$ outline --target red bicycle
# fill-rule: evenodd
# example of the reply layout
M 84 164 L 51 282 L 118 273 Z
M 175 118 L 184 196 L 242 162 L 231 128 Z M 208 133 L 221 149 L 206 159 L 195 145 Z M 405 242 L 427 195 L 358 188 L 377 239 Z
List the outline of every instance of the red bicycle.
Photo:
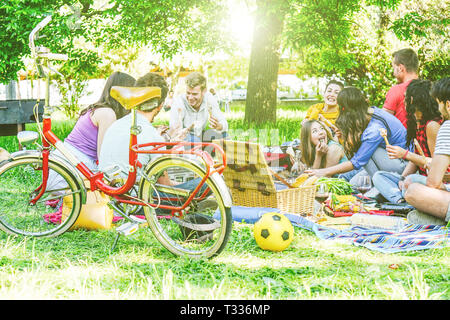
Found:
M 85 180 L 90 190 L 100 190 L 111 197 L 110 205 L 126 221 L 115 229 L 121 234 L 129 234 L 143 227 L 149 226 L 157 240 L 173 254 L 194 257 L 212 257 L 220 253 L 226 245 L 232 227 L 231 210 L 232 200 L 221 174 L 226 166 L 225 152 L 215 143 L 153 143 L 137 144 L 138 127 L 136 127 L 135 107 L 146 101 L 161 97 L 160 88 L 147 87 L 143 88 L 113 87 L 110 94 L 132 113 L 132 125 L 130 130 L 129 167 L 125 178 L 114 169 L 103 172 L 93 172 L 66 148 L 62 142 L 52 131 L 51 113 L 53 108 L 49 106 L 49 60 L 65 60 L 68 56 L 51 53 L 46 47 L 35 47 L 36 34 L 50 22 L 52 17 L 48 16 L 35 27 L 30 35 L 30 48 L 41 77 L 45 78 L 46 86 L 45 104 L 42 124 L 37 120 L 38 131 L 23 131 L 18 134 L 19 143 L 26 148 L 37 144 L 36 150 L 24 150 L 12 153 L 10 158 L 0 163 L 0 229 L 11 234 L 38 237 L 55 237 L 67 231 L 75 222 L 86 199 Z M 61 224 L 47 223 L 42 216 L 55 211 L 54 204 L 63 205 Z M 139 153 L 160 154 L 156 159 L 147 164 L 138 163 Z M 215 164 L 213 156 L 202 150 L 206 147 L 213 150 L 219 161 Z M 165 185 L 160 182 L 163 176 L 170 179 Z M 143 210 L 145 219 L 135 213 Z M 58 187 L 54 187 L 54 180 L 59 180 Z M 40 136 L 41 146 L 37 143 Z

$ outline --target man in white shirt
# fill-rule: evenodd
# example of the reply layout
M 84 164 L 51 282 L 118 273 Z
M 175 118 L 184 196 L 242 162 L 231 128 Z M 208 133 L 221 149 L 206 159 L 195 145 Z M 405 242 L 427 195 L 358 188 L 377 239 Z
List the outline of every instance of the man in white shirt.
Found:
M 114 166 L 118 166 L 124 173 L 128 173 L 129 159 L 130 128 L 132 124 L 131 113 L 114 122 L 107 130 L 104 137 L 99 157 L 99 169 L 103 171 Z M 157 101 L 150 100 L 137 107 L 136 118 L 137 126 L 141 127 L 141 132 L 137 136 L 138 144 L 153 142 L 165 142 L 157 130 L 152 124 L 153 120 L 158 114 L 162 108 L 168 91 L 167 85 L 163 77 L 153 73 L 149 73 L 137 80 L 135 86 L 140 87 L 152 86 L 161 88 L 161 98 Z M 155 155 L 140 153 L 138 156 L 138 161 L 145 166 Z
M 193 72 L 186 77 L 186 94 L 183 94 L 174 99 L 171 110 L 169 124 L 170 129 L 175 131 L 181 128 L 186 128 L 190 130 L 187 140 L 196 142 L 201 141 L 206 142 L 210 142 L 214 139 L 220 139 L 226 136 L 228 129 L 228 124 L 226 119 L 219 107 L 217 100 L 211 93 L 207 91 L 206 82 L 206 78 L 198 72 Z M 209 130 L 206 129 L 209 124 Z
M 115 121 L 107 130 L 104 137 L 99 157 L 99 170 L 104 172 L 112 168 L 119 168 L 121 172 L 120 175 L 125 180 L 128 174 L 129 160 L 130 129 L 132 124 L 131 113 Z M 152 125 L 153 121 L 163 107 L 168 90 L 167 84 L 162 76 L 154 73 L 148 73 L 136 81 L 135 87 L 161 87 L 161 97 L 156 101 L 152 99 L 136 107 L 136 125 L 140 128 L 140 132 L 137 136 L 137 144 L 143 144 L 153 142 L 165 142 L 166 140 L 161 136 L 156 128 Z M 166 173 L 158 179 L 158 183 L 168 185 L 175 185 L 179 188 L 190 190 L 194 190 L 200 182 L 199 178 L 193 179 L 183 183 L 178 183 L 171 180 Z M 138 161 L 143 165 L 143 169 L 151 160 L 161 155 L 138 153 Z M 185 134 L 177 132 L 172 132 L 172 136 L 186 135 Z M 206 189 L 206 185 L 203 185 L 201 191 Z M 140 177 L 138 170 L 138 182 Z M 159 149 L 164 151 L 164 148 Z

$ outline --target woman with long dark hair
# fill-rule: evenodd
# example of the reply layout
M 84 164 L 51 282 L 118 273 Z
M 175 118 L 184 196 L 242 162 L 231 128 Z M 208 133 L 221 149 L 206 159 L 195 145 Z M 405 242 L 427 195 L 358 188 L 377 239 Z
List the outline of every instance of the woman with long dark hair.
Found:
M 92 170 L 97 170 L 97 162 L 100 149 L 105 132 L 114 121 L 121 118 L 129 112 L 119 104 L 115 99 L 111 97 L 110 92 L 112 86 L 124 86 L 133 87 L 136 80 L 131 76 L 122 72 L 114 72 L 107 80 L 99 100 L 85 109 L 81 111 L 80 116 L 71 132 L 63 143 Z
M 382 171 L 376 173 L 373 178 L 374 185 L 387 200 L 394 203 L 403 202 L 403 182 L 407 176 L 413 175 L 416 171 L 423 176 L 427 176 L 427 172 L 424 166 L 426 162 L 424 156 L 430 158 L 433 156 L 438 130 L 443 122 L 437 102 L 430 96 L 431 85 L 431 81 L 415 79 L 411 81 L 407 88 L 405 96 L 405 100 L 407 116 L 407 145 L 416 144 L 414 153 L 397 146 L 387 146 L 389 158 L 394 159 L 404 159 L 409 161 L 401 175 L 395 173 Z
M 387 171 L 402 172 L 406 164 L 403 159 L 389 159 L 386 149 L 386 143 L 383 137 L 380 133 L 380 129 L 387 131 L 387 137 L 389 144 L 405 148 L 406 144 L 406 129 L 399 120 L 389 113 L 378 108 L 370 107 L 361 91 L 354 87 L 347 87 L 340 92 L 337 98 L 337 102 L 339 106 L 339 116 L 336 123 L 338 129 L 337 136 L 343 141 L 343 145 L 347 156 L 350 160 L 327 168 L 307 170 L 307 174 L 319 176 L 333 176 L 340 173 L 348 172 L 355 169 L 358 170 L 363 167 L 371 178 L 378 171 L 382 170 Z

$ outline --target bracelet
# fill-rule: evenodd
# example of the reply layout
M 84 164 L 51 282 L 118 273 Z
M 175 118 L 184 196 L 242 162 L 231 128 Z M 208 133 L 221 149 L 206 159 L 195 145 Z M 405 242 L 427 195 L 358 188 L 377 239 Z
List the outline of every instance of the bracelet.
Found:
M 405 176 L 401 175 L 399 179 L 401 181 L 403 181 L 407 178 Z
M 401 158 L 405 160 L 408 153 L 409 153 L 409 149 L 408 151 L 407 149 L 403 157 Z

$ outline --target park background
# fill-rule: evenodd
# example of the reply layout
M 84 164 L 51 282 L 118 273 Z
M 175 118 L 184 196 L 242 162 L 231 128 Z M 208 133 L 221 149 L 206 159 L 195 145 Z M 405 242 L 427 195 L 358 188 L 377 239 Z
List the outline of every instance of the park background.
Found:
M 395 82 L 391 67 L 391 53 L 409 46 L 419 54 L 420 77 L 433 81 L 449 75 L 449 13 L 446 1 L 430 0 L 288 0 L 272 1 L 254 0 L 204 1 L 164 0 L 160 1 L 136 0 L 90 0 L 76 1 L 48 0 L 5 0 L 0 5 L 0 83 L 0 99 L 7 99 L 7 88 L 18 87 L 20 98 L 36 97 L 39 86 L 33 76 L 28 46 L 28 33 L 48 13 L 54 17 L 39 43 L 56 52 L 69 54 L 69 61 L 56 67 L 65 76 L 52 79 L 52 103 L 58 108 L 55 132 L 63 139 L 70 132 L 79 109 L 96 100 L 107 76 L 114 71 L 124 71 L 137 78 L 150 71 L 172 72 L 171 83 L 181 85 L 175 89 L 182 93 L 182 72 L 197 70 L 207 75 L 209 85 L 221 94 L 244 89 L 246 99 L 233 102 L 227 117 L 232 130 L 241 130 L 241 139 L 247 139 L 245 132 L 251 128 L 265 133 L 257 140 L 265 145 L 276 145 L 297 138 L 306 108 L 320 97 L 327 79 L 339 79 L 364 91 L 372 105 L 381 107 L 386 92 Z M 0 235 L 0 297 L 6 299 L 362 299 L 449 299 L 449 248 L 390 254 L 379 253 L 345 243 L 320 240 L 312 232 L 296 228 L 295 242 L 283 253 L 266 252 L 257 247 L 252 234 L 252 225 L 235 222 L 229 243 L 222 254 L 211 260 L 194 261 L 176 258 L 162 248 L 149 232 L 142 231 L 121 240 L 115 251 L 110 252 L 115 235 L 113 231 L 73 231 L 54 239 L 37 240 Z M 0 137 L 0 145 L 9 151 L 18 150 L 15 137 Z M 167 113 L 162 112 L 158 122 L 167 123 Z

